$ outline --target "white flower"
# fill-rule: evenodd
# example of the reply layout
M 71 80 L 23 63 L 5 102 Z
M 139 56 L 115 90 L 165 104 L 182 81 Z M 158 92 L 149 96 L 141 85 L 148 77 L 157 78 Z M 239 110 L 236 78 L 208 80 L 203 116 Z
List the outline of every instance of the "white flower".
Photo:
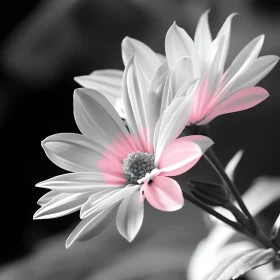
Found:
M 101 232 L 111 221 L 117 212 L 117 227 L 121 235 L 129 241 L 134 239 L 141 227 L 144 213 L 144 198 L 154 207 L 163 211 L 174 211 L 180 209 L 184 202 L 181 189 L 177 182 L 167 176 L 175 176 L 185 172 L 195 165 L 206 149 L 213 144 L 212 140 L 206 137 L 197 135 L 184 137 L 177 139 L 184 127 L 190 113 L 191 104 L 187 98 L 176 98 L 161 115 L 161 103 L 157 100 L 160 95 L 157 91 L 148 93 L 146 78 L 135 56 L 131 56 L 127 64 L 124 74 L 122 91 L 123 101 L 128 129 L 112 106 L 102 94 L 90 89 L 77 89 L 74 94 L 74 114 L 75 120 L 82 134 L 65 133 L 52 135 L 44 140 L 42 144 L 46 154 L 52 162 L 71 173 L 58 176 L 37 184 L 38 187 L 48 188 L 52 191 L 41 198 L 38 203 L 43 206 L 35 213 L 34 218 L 56 218 L 80 210 L 80 217 L 83 219 L 66 241 L 66 248 L 77 242 L 92 238 Z

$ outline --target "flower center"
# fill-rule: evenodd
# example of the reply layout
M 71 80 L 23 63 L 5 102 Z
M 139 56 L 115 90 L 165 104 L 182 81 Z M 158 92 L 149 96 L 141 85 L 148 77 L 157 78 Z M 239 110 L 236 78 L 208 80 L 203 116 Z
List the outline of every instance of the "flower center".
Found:
M 126 177 L 129 184 L 137 184 L 137 180 L 141 179 L 142 178 L 148 173 L 150 173 L 154 168 L 155 153 L 146 153 L 138 151 L 139 152 L 133 152 L 129 154 L 128 154 L 127 158 L 124 159 L 123 164 L 123 168 L 125 176 Z

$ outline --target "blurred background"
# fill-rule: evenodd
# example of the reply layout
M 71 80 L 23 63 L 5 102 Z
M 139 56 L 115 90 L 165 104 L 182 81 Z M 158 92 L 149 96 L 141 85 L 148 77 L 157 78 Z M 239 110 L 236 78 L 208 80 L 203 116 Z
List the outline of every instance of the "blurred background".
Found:
M 145 206 L 145 220 L 139 235 L 133 243 L 129 244 L 118 234 L 114 223 L 100 236 L 93 240 L 66 250 L 63 243 L 79 219 L 77 213 L 58 219 L 32 221 L 33 214 L 38 208 L 36 202 L 46 191 L 33 187 L 36 183 L 64 172 L 48 160 L 39 143 L 49 135 L 61 132 L 78 132 L 73 116 L 72 93 L 77 86 L 72 77 L 86 74 L 98 69 L 123 69 L 121 57 L 121 41 L 126 35 L 144 42 L 157 52 L 164 54 L 164 40 L 166 32 L 174 20 L 193 37 L 196 25 L 201 14 L 207 9 L 212 8 L 209 17 L 212 34 L 216 34 L 227 16 L 234 11 L 240 13 L 233 21 L 228 65 L 245 44 L 260 34 L 267 35 L 261 55 L 270 54 L 280 55 L 280 2 L 275 0 L 111 0 L 28 0 L 1 9 L 0 64 L 1 73 L 0 92 L 0 122 L 2 174 L 1 187 L 1 227 L 0 279 L 8 280 L 25 279 L 98 279 L 185 279 L 185 268 L 197 242 L 208 233 L 201 211 L 187 202 L 182 210 L 174 213 L 163 213 Z M 210 132 L 215 144 L 214 148 L 224 165 L 241 147 L 246 150 L 236 174 L 236 182 L 242 192 L 249 187 L 253 179 L 262 175 L 279 176 L 280 136 L 279 130 L 280 114 L 280 98 L 279 85 L 280 69 L 279 65 L 259 84 L 271 94 L 270 98 L 251 110 L 219 117 L 211 123 Z M 188 179 L 219 181 L 207 163 L 202 160 L 184 177 L 177 178 L 182 184 Z M 273 204 L 266 218 L 268 223 L 273 222 L 280 211 Z

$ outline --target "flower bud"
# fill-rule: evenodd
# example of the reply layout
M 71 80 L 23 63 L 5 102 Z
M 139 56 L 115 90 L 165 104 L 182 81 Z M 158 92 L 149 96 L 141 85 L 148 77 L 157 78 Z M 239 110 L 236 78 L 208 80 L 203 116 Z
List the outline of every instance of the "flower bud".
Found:
M 224 206 L 230 203 L 231 201 L 230 193 L 227 187 L 226 187 L 222 185 L 203 182 L 197 181 L 188 181 L 186 187 L 192 194 L 195 197 L 206 204 L 213 206 Z

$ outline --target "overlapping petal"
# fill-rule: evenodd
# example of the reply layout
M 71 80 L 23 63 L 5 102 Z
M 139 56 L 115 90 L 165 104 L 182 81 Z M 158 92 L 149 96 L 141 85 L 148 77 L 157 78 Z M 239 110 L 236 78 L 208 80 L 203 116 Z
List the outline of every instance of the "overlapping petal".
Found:
M 57 196 L 61 194 L 61 192 L 53 191 L 49 191 L 49 192 L 42 196 L 37 202 L 38 205 L 42 206 L 47 203 L 51 200 Z
M 136 236 L 141 228 L 144 216 L 144 202 L 141 194 L 140 193 L 139 188 L 134 188 L 133 192 L 128 196 L 124 198 L 120 205 L 117 213 L 116 222 L 119 233 L 129 242 L 133 241 Z
M 34 219 L 50 219 L 59 217 L 67 215 L 76 211 L 80 209 L 83 204 L 87 201 L 90 194 L 88 193 L 61 193 L 61 194 L 55 197 L 47 203 L 42 206 L 34 215 Z
M 149 47 L 140 41 L 137 40 L 129 37 L 127 37 L 123 40 L 122 45 L 122 56 L 125 67 L 128 63 L 131 57 L 136 53 L 137 53 L 137 57 L 141 68 L 143 69 L 143 73 L 145 73 L 145 78 L 149 81 L 152 79 L 159 66 L 162 64 L 162 56 L 161 58 Z
M 57 176 L 54 177 L 36 184 L 37 187 L 46 188 L 50 189 L 57 192 L 72 193 L 79 193 L 97 191 L 101 191 L 105 189 L 117 187 L 122 187 L 125 185 L 126 181 L 122 172 L 119 177 L 111 174 L 105 174 L 101 172 L 76 172 L 74 173 L 70 173 Z
M 161 176 L 157 176 L 149 183 L 145 183 L 143 187 L 144 194 L 148 202 L 155 208 L 162 211 L 174 211 L 178 210 L 183 207 L 184 203 L 184 199 L 182 193 L 182 191 L 178 183 L 174 180 L 168 177 Z
M 175 140 L 168 145 L 163 152 L 160 158 L 158 168 L 161 172 L 161 175 L 168 176 L 174 176 L 179 175 L 187 171 L 195 165 L 203 154 L 209 147 L 213 145 L 213 141 L 209 138 L 204 136 L 198 135 L 194 135 L 192 136 L 186 136 Z
M 113 219 L 115 216 L 116 210 L 116 206 L 114 205 L 98 213 L 95 213 L 85 219 L 82 220 L 78 225 L 72 232 L 66 241 L 66 248 L 68 248 L 74 244 L 78 242 L 85 241 L 93 238 L 103 231 L 110 223 Z

